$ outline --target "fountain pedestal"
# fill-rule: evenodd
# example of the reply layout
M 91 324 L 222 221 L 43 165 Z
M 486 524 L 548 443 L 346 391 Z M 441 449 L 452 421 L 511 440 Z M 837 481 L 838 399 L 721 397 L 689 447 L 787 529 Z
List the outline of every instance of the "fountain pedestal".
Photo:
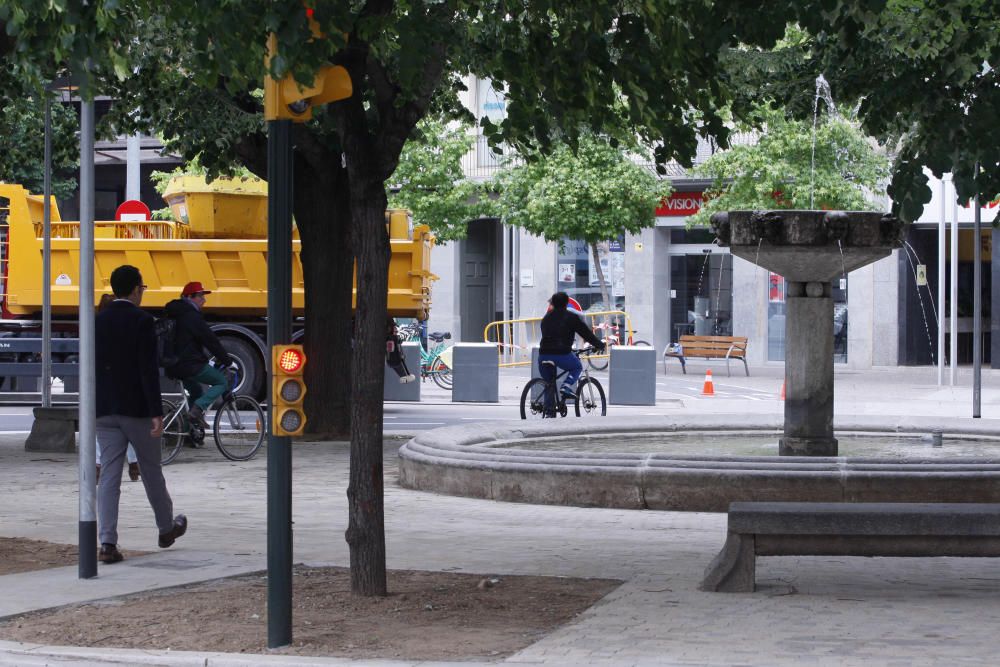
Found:
M 786 279 L 786 328 L 785 345 L 786 389 L 784 435 L 779 444 L 779 454 L 797 456 L 837 456 L 837 441 L 833 436 L 834 383 L 833 378 L 833 306 L 831 280 L 887 256 L 902 244 L 905 226 L 892 216 L 870 212 L 777 210 L 773 211 L 735 211 L 713 214 L 711 221 L 720 246 L 729 246 L 733 254 L 782 276 Z

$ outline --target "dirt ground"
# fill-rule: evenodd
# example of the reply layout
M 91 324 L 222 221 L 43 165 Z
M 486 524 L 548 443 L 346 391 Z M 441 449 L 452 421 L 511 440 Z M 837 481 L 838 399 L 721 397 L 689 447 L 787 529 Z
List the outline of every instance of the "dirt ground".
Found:
M 76 565 L 78 561 L 78 550 L 77 545 L 67 545 L 23 538 L 14 538 L 0 537 L 0 576 L 4 575 L 50 568 Z M 149 552 L 129 551 L 122 550 L 123 555 L 127 558 L 143 555 Z
M 354 658 L 393 658 L 413 660 L 499 660 L 531 644 L 583 612 L 621 583 L 613 580 L 551 577 L 482 575 L 418 571 L 389 571 L 387 598 L 363 598 L 350 595 L 350 576 L 346 568 L 295 566 L 293 584 L 293 644 L 278 653 Z M 183 587 L 133 595 L 96 603 L 69 606 L 52 612 L 23 615 L 0 624 L 0 638 L 48 644 L 149 649 L 195 650 L 257 653 L 266 652 L 266 576 L 258 573 Z M 76 546 L 0 538 L 0 574 L 76 563 Z M 9 557 L 16 557 L 29 566 L 13 571 Z

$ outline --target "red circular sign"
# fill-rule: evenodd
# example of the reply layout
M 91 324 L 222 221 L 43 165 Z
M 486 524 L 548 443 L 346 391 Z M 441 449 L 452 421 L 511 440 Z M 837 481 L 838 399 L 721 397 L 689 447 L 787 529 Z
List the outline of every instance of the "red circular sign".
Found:
M 116 209 L 115 218 L 118 221 L 147 221 L 151 219 L 151 212 L 148 206 L 141 201 L 137 200 L 126 200 Z

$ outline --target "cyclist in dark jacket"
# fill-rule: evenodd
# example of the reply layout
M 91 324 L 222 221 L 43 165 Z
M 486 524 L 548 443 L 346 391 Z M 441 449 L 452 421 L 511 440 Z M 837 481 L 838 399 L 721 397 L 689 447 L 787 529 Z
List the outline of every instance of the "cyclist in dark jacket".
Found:
M 193 402 L 189 416 L 203 426 L 207 426 L 203 414 L 227 388 L 227 378 L 218 368 L 229 367 L 234 368 L 235 364 L 215 334 L 205 321 L 201 311 L 206 301 L 206 295 L 212 293 L 204 288 L 200 282 L 190 282 L 184 287 L 180 298 L 166 304 L 166 314 L 176 320 L 174 344 L 178 362 L 165 370 L 168 376 L 182 380 Z M 214 367 L 210 364 L 206 349 L 214 356 L 216 363 Z M 210 385 L 209 390 L 203 390 L 202 385 Z
M 583 367 L 579 359 L 571 350 L 577 334 L 601 352 L 606 347 L 603 343 L 584 322 L 579 315 L 568 310 L 569 296 L 564 292 L 556 292 L 550 299 L 551 309 L 543 318 L 541 324 L 541 338 L 539 350 L 539 371 L 543 379 L 550 381 L 554 380 L 555 370 L 550 366 L 541 364 L 545 361 L 554 361 L 557 368 L 567 371 L 561 390 L 562 394 L 570 400 L 575 398 L 574 390 Z

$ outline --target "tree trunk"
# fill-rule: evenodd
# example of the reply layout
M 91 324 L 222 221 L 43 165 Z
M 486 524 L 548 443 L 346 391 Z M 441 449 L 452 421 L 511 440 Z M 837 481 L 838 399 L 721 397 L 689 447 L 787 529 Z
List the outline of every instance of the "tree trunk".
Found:
M 303 128 L 295 128 L 294 140 L 296 146 L 293 203 L 295 220 L 301 237 L 300 260 L 305 289 L 306 333 L 304 343 L 308 361 L 305 371 L 307 391 L 304 405 L 307 416 L 306 433 L 316 439 L 346 438 L 350 429 L 351 296 L 353 261 L 350 239 L 350 215 L 346 171 L 331 156 L 339 154 L 339 147 L 332 147 Z M 247 135 L 234 148 L 243 165 L 267 180 L 267 135 Z M 322 329 L 308 327 L 308 322 L 319 323 Z
M 351 414 L 352 429 L 348 499 L 349 522 L 345 537 L 350 549 L 351 588 L 354 594 L 369 596 L 387 595 L 385 535 L 384 530 L 383 447 L 383 405 L 385 338 L 387 319 L 388 264 L 390 248 L 385 219 L 387 200 L 383 183 L 376 173 L 363 110 L 359 104 L 347 116 L 344 144 L 350 184 L 350 203 L 352 218 L 352 241 L 356 256 L 357 294 L 355 311 Z
M 607 242 L 596 242 L 591 244 L 592 253 L 599 284 L 600 291 L 605 310 L 614 310 L 613 304 L 610 304 L 608 287 L 605 280 L 605 276 L 603 270 L 600 260 L 599 246 Z
M 350 434 L 350 399 L 352 292 L 353 256 L 350 231 L 350 215 L 346 171 L 339 167 L 318 168 L 298 160 L 296 164 L 295 185 L 295 218 L 302 241 L 301 260 L 305 289 L 305 307 L 307 315 L 304 342 L 308 362 L 305 369 L 306 394 L 304 407 L 308 418 L 305 431 L 312 439 L 343 439 Z

